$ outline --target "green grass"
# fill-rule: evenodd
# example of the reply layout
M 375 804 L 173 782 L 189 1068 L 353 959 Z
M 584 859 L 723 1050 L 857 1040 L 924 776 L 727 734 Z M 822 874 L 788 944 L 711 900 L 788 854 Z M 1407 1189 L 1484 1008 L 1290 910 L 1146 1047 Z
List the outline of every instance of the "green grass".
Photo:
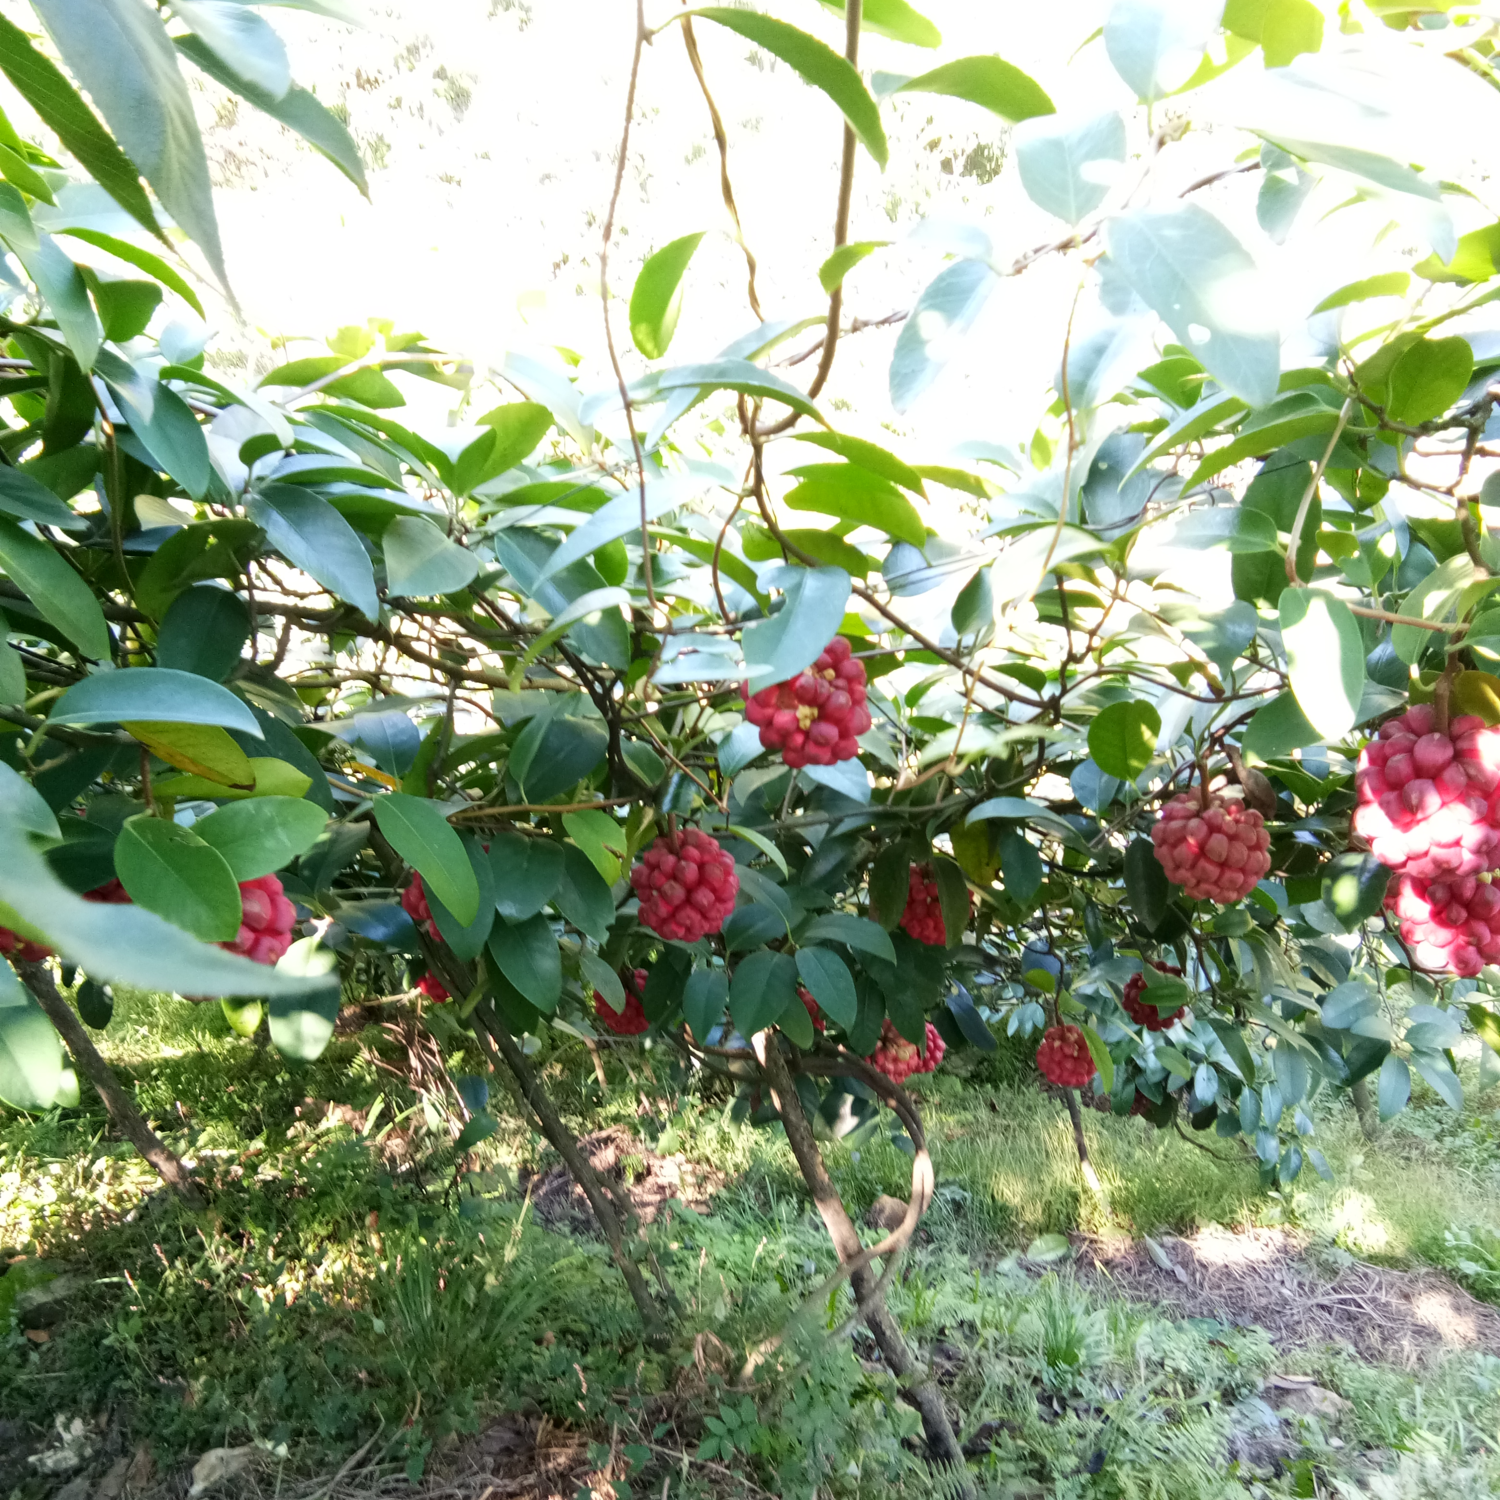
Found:
M 538 1228 L 515 1175 L 550 1158 L 496 1089 L 501 1130 L 480 1148 L 481 1170 L 457 1177 L 441 1087 L 409 1088 L 377 1064 L 398 1054 L 381 1032 L 337 1040 L 316 1064 L 300 1067 L 232 1035 L 217 1008 L 127 994 L 105 1039 L 153 1119 L 216 1187 L 211 1211 L 193 1214 L 163 1193 L 128 1149 L 110 1141 L 98 1102 L 32 1120 L 0 1112 L 0 1242 L 75 1278 L 48 1342 L 33 1344 L 13 1325 L 0 1276 L 0 1412 L 43 1432 L 60 1415 L 110 1413 L 166 1464 L 216 1446 L 260 1441 L 304 1474 L 326 1470 L 372 1436 L 375 1456 L 416 1476 L 497 1411 L 525 1408 L 634 1445 L 633 1492 L 695 1494 L 728 1493 L 701 1454 L 779 1494 L 875 1498 L 942 1492 L 911 1446 L 915 1424 L 860 1334 L 830 1344 L 819 1329 L 848 1315 L 846 1291 L 799 1328 L 749 1400 L 730 1388 L 745 1353 L 786 1324 L 834 1263 L 779 1131 L 730 1124 L 722 1097 L 658 1050 L 610 1063 L 616 1081 L 604 1098 L 580 1048 L 553 1037 L 536 1060 L 575 1125 L 625 1124 L 662 1153 L 681 1152 L 724 1178 L 709 1217 L 678 1211 L 651 1232 L 651 1249 L 680 1306 L 678 1339 L 665 1355 L 641 1347 L 635 1313 L 599 1244 Z M 1475 1291 L 1497 1294 L 1497 1126 L 1492 1095 L 1457 1115 L 1424 1096 L 1372 1146 L 1345 1105 L 1320 1106 L 1317 1138 L 1337 1176 L 1329 1185 L 1307 1172 L 1289 1193 L 1267 1196 L 1235 1143 L 1211 1139 L 1212 1156 L 1144 1123 L 1085 1112 L 1085 1129 L 1112 1213 L 1083 1191 L 1066 1110 L 1033 1089 L 1011 1048 L 988 1060 L 965 1054 L 922 1083 L 939 1193 L 890 1301 L 918 1347 L 946 1369 L 989 1494 L 1213 1500 L 1220 1496 L 1328 1493 L 1330 1476 L 1364 1486 L 1373 1470 L 1389 1471 L 1379 1497 L 1474 1496 L 1500 1491 L 1500 1360 L 1455 1354 L 1418 1373 L 1370 1366 L 1341 1351 L 1280 1355 L 1259 1330 L 1163 1319 L 1150 1308 L 1106 1300 L 1060 1268 L 1043 1275 L 1016 1257 L 1036 1236 L 1079 1228 L 1118 1234 L 1280 1221 L 1373 1260 L 1464 1265 Z M 1337 1423 L 1299 1420 L 1282 1473 L 1235 1473 L 1227 1445 L 1267 1373 L 1292 1363 L 1353 1403 Z M 882 1127 L 856 1143 L 827 1147 L 831 1171 L 856 1215 L 880 1192 L 906 1197 L 911 1161 Z M 296 1112 L 306 1098 L 382 1110 L 366 1133 Z M 43 1500 L 48 1482 L 0 1465 L 0 1488 L 16 1500 Z M 406 1150 L 381 1150 L 380 1135 L 398 1120 Z M 698 1369 L 703 1347 L 728 1353 Z

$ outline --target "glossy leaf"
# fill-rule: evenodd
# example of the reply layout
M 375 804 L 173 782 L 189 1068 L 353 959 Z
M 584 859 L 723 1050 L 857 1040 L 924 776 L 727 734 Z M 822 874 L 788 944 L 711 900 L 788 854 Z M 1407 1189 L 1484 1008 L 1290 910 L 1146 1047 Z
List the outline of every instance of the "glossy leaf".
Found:
M 1420 339 L 1401 353 L 1390 370 L 1386 406 L 1388 415 L 1397 422 L 1416 424 L 1441 416 L 1462 397 L 1472 375 L 1474 360 L 1470 345 L 1463 338 Z
M 459 922 L 466 925 L 476 920 L 480 892 L 459 834 L 451 827 L 439 803 L 404 793 L 391 793 L 375 799 L 371 810 L 382 835 L 401 858 L 415 869 Z
M 858 952 L 869 953 L 872 957 L 894 964 L 896 960 L 895 950 L 887 931 L 875 922 L 844 913 L 829 913 L 817 918 L 802 935 L 801 941 L 811 944 L 820 940 L 838 942 Z M 907 876 L 902 870 L 903 890 Z
M 26 531 L 11 520 L 0 518 L 0 569 L 28 597 L 39 613 L 80 650 L 84 657 L 106 662 L 111 655 L 110 636 L 101 607 L 92 590 L 55 550 L 52 544 Z
M 393 596 L 424 597 L 457 592 L 466 587 L 479 575 L 480 563 L 474 554 L 450 540 L 437 525 L 423 517 L 397 516 L 382 535 L 382 547 L 386 565 L 388 592 Z
M 479 426 L 489 429 L 462 451 L 453 467 L 452 486 L 456 494 L 463 495 L 514 467 L 530 455 L 553 425 L 553 414 L 545 405 L 520 400 L 497 407 L 479 419 Z
M 247 500 L 246 514 L 265 530 L 271 544 L 291 562 L 337 596 L 350 602 L 370 620 L 379 619 L 379 604 L 375 589 L 373 563 L 358 535 L 338 511 L 325 500 L 298 487 L 271 483 Z
M 151 185 L 167 212 L 202 251 L 222 282 L 225 274 L 206 157 L 186 85 L 177 67 L 176 54 L 158 14 L 137 0 L 35 0 L 34 6 L 71 72 L 89 92 L 122 149 Z
M 682 304 L 682 279 L 693 254 L 704 237 L 702 231 L 674 240 L 647 258 L 637 277 L 630 301 L 629 316 L 631 335 L 636 348 L 646 359 L 659 359 L 665 355 L 674 335 Z
M 537 1009 L 549 1014 L 554 1010 L 561 996 L 562 975 L 559 948 L 549 922 L 540 915 L 533 915 L 520 924 L 497 923 L 490 933 L 487 949 L 503 975 Z
M 303 994 L 271 994 L 267 1007 L 268 1030 L 273 1044 L 283 1055 L 305 1063 L 318 1059 L 331 1041 L 341 1003 L 336 954 L 321 946 L 320 937 L 313 936 L 295 940 L 275 966 L 279 975 L 308 982 Z
M 114 857 L 117 874 L 135 904 L 164 917 L 196 937 L 211 942 L 233 941 L 241 921 L 241 901 L 238 883 L 226 859 L 192 830 L 145 813 L 126 820 L 115 843 Z
M 1410 1096 L 1410 1072 L 1405 1061 L 1393 1054 L 1386 1057 L 1380 1068 L 1377 1087 L 1378 1113 L 1383 1122 L 1392 1118 L 1405 1108 Z
M 998 283 L 998 275 L 982 261 L 962 260 L 945 268 L 923 291 L 897 337 L 888 378 L 891 403 L 898 413 L 904 413 L 932 384 L 957 351 Z
M 1159 928 L 1166 914 L 1171 895 L 1171 886 L 1155 854 L 1154 846 L 1149 838 L 1137 837 L 1127 846 L 1124 868 L 1125 889 L 1133 911 L 1149 932 Z
M 60 501 L 55 494 L 31 475 L 20 469 L 6 467 L 0 469 L 0 514 L 72 531 L 89 529 L 89 522 Z
M 64 1081 L 65 1061 L 59 1037 L 45 1013 L 21 983 L 9 964 L 0 958 L 0 1101 L 20 1111 L 39 1112 L 53 1107 Z
M 84 725 L 140 721 L 223 726 L 262 740 L 264 734 L 249 707 L 226 688 L 199 675 L 164 668 L 134 668 L 96 674 L 75 684 L 58 698 L 49 717 L 54 723 Z
M 723 7 L 707 7 L 686 13 L 704 18 L 735 32 L 787 64 L 808 83 L 824 92 L 842 111 L 849 125 L 877 163 L 884 168 L 889 153 L 877 106 L 854 67 L 825 44 L 794 27 L 766 15 Z
M 846 965 L 838 955 L 827 949 L 814 946 L 798 948 L 795 958 L 797 971 L 801 981 L 822 1010 L 833 1023 L 846 1030 L 854 1025 L 857 1012 L 857 999 L 853 979 Z
M 87 284 L 79 269 L 49 234 L 37 233 L 35 244 L 29 248 L 13 244 L 18 257 L 56 318 L 58 327 L 80 367 L 86 372 L 92 370 L 100 350 L 103 334 L 98 315 L 90 299 Z M 15 191 L 7 185 L 5 192 Z
M 879 240 L 853 242 L 839 247 L 824 261 L 819 270 L 819 281 L 825 293 L 831 295 L 854 267 L 876 250 L 888 246 L 891 241 Z
M 202 499 L 207 492 L 213 471 L 202 429 L 187 404 L 149 370 L 137 368 L 107 349 L 97 356 L 97 373 L 103 377 L 135 434 L 161 468 L 171 475 L 194 499 Z
M 783 503 L 792 510 L 818 512 L 878 529 L 893 538 L 920 547 L 927 541 L 927 529 L 913 504 L 893 483 L 856 464 L 804 466 L 800 482 L 785 494 Z
M 850 591 L 850 576 L 839 568 L 787 569 L 778 581 L 785 594 L 783 606 L 776 614 L 746 626 L 742 640 L 750 692 L 792 677 L 816 660 L 841 625 Z
M 97 230 L 76 226 L 58 227 L 55 233 L 85 242 L 143 271 L 176 293 L 201 317 L 207 316 L 198 297 L 188 282 L 161 257 L 117 237 Z
M 957 59 L 899 85 L 897 92 L 918 92 L 945 95 L 970 101 L 1012 123 L 1055 112 L 1055 107 L 1045 91 L 1024 72 L 997 56 L 973 56 Z
M 710 1032 L 723 1018 L 729 994 L 728 977 L 722 969 L 697 968 L 689 977 L 684 991 L 682 1004 L 684 1018 L 695 1039 L 701 1043 L 705 1042 Z
M 266 797 L 231 803 L 194 823 L 192 831 L 221 854 L 239 883 L 281 870 L 312 847 L 327 825 L 326 813 L 311 801 L 282 797 Z
M 239 662 L 250 633 L 249 611 L 239 596 L 216 586 L 198 586 L 185 589 L 169 606 L 158 630 L 156 660 L 160 667 L 187 672 L 222 682 Z
M 933 23 L 910 6 L 906 0 L 865 0 L 861 11 L 860 29 L 912 45 L 935 49 L 941 45 L 941 34 Z M 826 9 L 841 17 L 845 13 L 843 0 L 820 0 Z
M 133 721 L 124 723 L 122 727 L 156 756 L 173 767 L 225 787 L 245 791 L 254 790 L 255 772 L 244 750 L 222 727 L 212 725 Z
M 1317 743 L 1322 736 L 1306 717 L 1293 693 L 1286 691 L 1255 711 L 1243 735 L 1242 748 L 1245 755 L 1266 762 L 1284 758 L 1294 750 Z
M 1075 226 L 1101 205 L 1125 160 L 1126 140 L 1124 119 L 1112 111 L 1083 118 L 1046 115 L 1025 121 L 1014 131 L 1012 142 L 1023 187 L 1035 204 L 1067 223 Z
M 798 970 L 792 956 L 762 948 L 750 954 L 739 963 L 732 978 L 729 994 L 729 1013 L 740 1034 L 748 1040 L 757 1032 L 775 1023 L 790 1004 L 798 1003 L 796 993 Z
M 837 454 L 849 463 L 924 497 L 926 492 L 922 473 L 888 450 L 868 440 L 832 431 L 795 433 L 794 439 Z M 822 466 L 803 466 L 788 470 L 793 477 L 802 478 L 824 471 Z
M 522 921 L 539 912 L 553 898 L 565 876 L 565 847 L 545 838 L 527 838 L 519 834 L 507 832 L 498 834 L 489 841 L 495 903 L 501 916 L 509 922 Z
M 313 785 L 311 778 L 297 767 L 280 758 L 250 756 L 249 762 L 254 778 L 254 787 L 247 791 L 225 786 L 191 774 L 162 778 L 154 784 L 158 796 L 165 798 L 210 798 L 222 800 L 239 800 L 272 796 L 303 797 Z
M 1147 766 L 1155 754 L 1157 738 L 1161 731 L 1161 717 L 1155 706 L 1143 700 L 1128 700 L 1107 705 L 1091 722 L 1088 737 L 1090 755 L 1102 770 L 1122 781 L 1132 782 Z
M 174 0 L 173 12 L 227 68 L 273 100 L 283 99 L 291 85 L 291 73 L 285 45 L 271 26 L 252 9 L 226 0 Z
M 615 914 L 615 904 L 609 888 L 584 850 L 572 845 L 562 847 L 562 865 L 560 877 L 551 897 L 559 912 L 576 928 L 602 944 L 607 939 Z
M 1358 720 L 1365 684 L 1365 648 L 1359 625 L 1343 600 L 1317 589 L 1286 589 L 1281 596 L 1281 640 L 1286 649 L 1288 674 L 1301 711 L 1325 739 L 1336 740 L 1349 732 Z
M 493 873 L 488 854 L 477 835 L 467 834 L 461 837 L 479 892 L 479 908 L 475 920 L 467 925 L 460 923 L 444 905 L 433 890 L 424 890 L 440 936 L 460 962 L 471 963 L 483 951 L 496 919 L 496 905 L 494 897 Z
M 1115 69 L 1141 100 L 1151 102 L 1178 90 L 1194 75 L 1209 43 L 1217 32 L 1224 9 L 1224 0 L 1115 0 L 1106 19 L 1103 35 L 1106 50 Z

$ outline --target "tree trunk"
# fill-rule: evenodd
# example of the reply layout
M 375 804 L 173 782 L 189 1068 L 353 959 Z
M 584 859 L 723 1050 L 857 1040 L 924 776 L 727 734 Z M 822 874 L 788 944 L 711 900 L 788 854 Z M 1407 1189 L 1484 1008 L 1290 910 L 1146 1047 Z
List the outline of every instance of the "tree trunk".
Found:
M 152 1166 L 164 1182 L 196 1206 L 205 1202 L 202 1186 L 193 1179 L 183 1163 L 156 1134 L 93 1043 L 76 1013 L 58 991 L 51 973 L 44 962 L 20 961 L 16 965 L 28 988 L 58 1032 L 81 1071 L 96 1090 L 121 1133 Z
M 1107 1215 L 1111 1212 L 1108 1197 L 1089 1156 L 1078 1095 L 1075 1089 L 1068 1088 L 1063 1091 L 1073 1130 L 1076 1148 L 1085 1184 L 1097 1199 Z
M 497 1019 L 487 1001 L 476 1008 L 475 1019 L 489 1036 L 518 1084 L 521 1096 L 536 1118 L 542 1130 L 585 1195 L 608 1242 L 615 1261 L 640 1312 L 649 1344 L 664 1346 L 668 1342 L 665 1325 L 638 1263 L 627 1252 L 620 1217 L 594 1170 L 580 1150 L 576 1139 L 562 1120 L 513 1037 Z
M 1377 1108 L 1371 1096 L 1368 1077 L 1362 1077 L 1351 1086 L 1351 1094 L 1361 1131 L 1367 1141 L 1374 1142 L 1378 1137 L 1380 1130 L 1380 1122 Z
M 847 1263 L 861 1256 L 864 1247 L 824 1163 L 773 1033 L 763 1031 L 754 1039 L 772 1095 L 794 1155 L 841 1262 Z M 884 1361 L 903 1388 L 903 1392 L 921 1416 L 933 1457 L 964 1472 L 965 1460 L 946 1413 L 940 1391 L 920 1371 L 900 1329 L 877 1289 L 877 1276 L 867 1264 L 850 1273 L 851 1286 Z M 972 1489 L 966 1485 L 961 1494 L 972 1495 Z

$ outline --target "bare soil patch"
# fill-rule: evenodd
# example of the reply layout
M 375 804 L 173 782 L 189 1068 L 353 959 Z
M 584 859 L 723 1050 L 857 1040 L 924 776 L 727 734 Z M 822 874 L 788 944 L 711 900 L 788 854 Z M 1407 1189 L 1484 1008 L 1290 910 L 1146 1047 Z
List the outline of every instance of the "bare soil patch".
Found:
M 1165 1236 L 1155 1242 L 1168 1264 L 1160 1264 L 1146 1243 L 1077 1238 L 1080 1272 L 1103 1287 L 1133 1300 L 1150 1302 L 1185 1317 L 1213 1317 L 1235 1325 L 1259 1324 L 1284 1349 L 1342 1341 L 1365 1358 L 1410 1368 L 1446 1350 L 1473 1349 L 1500 1356 L 1500 1310 L 1480 1301 L 1437 1270 L 1403 1271 L 1311 1252 L 1307 1239 L 1281 1228 L 1232 1230 L 1212 1225 L 1186 1237 Z

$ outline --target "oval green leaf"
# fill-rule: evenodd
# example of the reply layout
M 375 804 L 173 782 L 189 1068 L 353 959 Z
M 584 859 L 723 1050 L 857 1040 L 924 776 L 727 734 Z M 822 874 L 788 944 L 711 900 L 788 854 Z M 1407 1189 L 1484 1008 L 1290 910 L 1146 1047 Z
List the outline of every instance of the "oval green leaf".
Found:
M 127 722 L 217 725 L 263 740 L 263 733 L 248 705 L 223 686 L 196 674 L 165 668 L 132 668 L 95 674 L 69 688 L 57 701 L 49 718 L 54 723 L 83 725 Z
M 479 903 L 479 886 L 459 835 L 449 824 L 440 804 L 404 793 L 392 793 L 375 799 L 371 809 L 381 833 L 404 861 L 415 869 L 457 920 L 466 926 L 477 918 Z
M 636 348 L 646 359 L 659 359 L 665 355 L 674 335 L 682 304 L 682 279 L 689 263 L 706 232 L 700 232 L 673 240 L 646 260 L 636 280 L 630 301 L 629 316 L 631 334 Z
M 145 813 L 126 820 L 115 843 L 114 856 L 117 875 L 134 903 L 165 918 L 201 940 L 218 942 L 234 940 L 239 927 L 242 909 L 238 883 L 227 861 L 218 851 L 191 830 Z
M 1129 700 L 1108 705 L 1092 721 L 1087 735 L 1090 756 L 1102 770 L 1122 781 L 1133 782 L 1151 761 L 1161 729 L 1160 715 L 1154 705 L 1143 700 Z

